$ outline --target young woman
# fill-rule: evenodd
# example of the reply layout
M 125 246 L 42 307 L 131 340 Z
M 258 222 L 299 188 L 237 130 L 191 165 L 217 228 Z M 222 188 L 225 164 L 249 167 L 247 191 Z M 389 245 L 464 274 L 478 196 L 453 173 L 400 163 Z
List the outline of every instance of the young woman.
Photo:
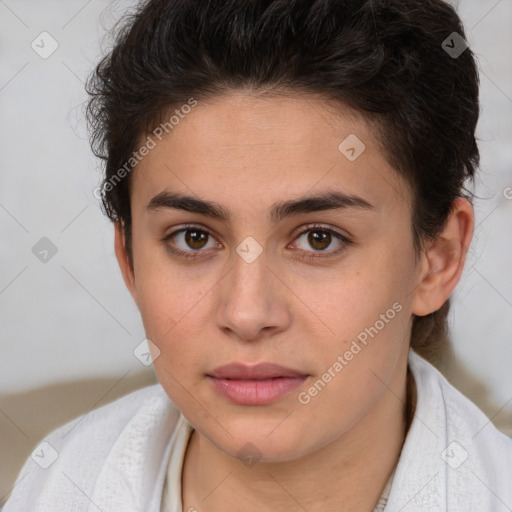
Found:
M 494 512 L 512 510 L 512 441 L 419 354 L 434 353 L 445 333 L 449 299 L 461 275 L 475 225 L 470 194 L 464 187 L 479 166 L 474 133 L 479 111 L 477 69 L 455 10 L 440 0 L 218 0 L 149 0 L 123 21 L 113 50 L 100 62 L 88 85 L 93 150 L 105 161 L 105 178 L 99 194 L 115 228 L 115 252 L 127 286 L 140 311 L 159 384 L 138 391 L 79 418 L 51 433 L 26 462 L 4 511 L 202 512 L 305 511 L 434 511 Z

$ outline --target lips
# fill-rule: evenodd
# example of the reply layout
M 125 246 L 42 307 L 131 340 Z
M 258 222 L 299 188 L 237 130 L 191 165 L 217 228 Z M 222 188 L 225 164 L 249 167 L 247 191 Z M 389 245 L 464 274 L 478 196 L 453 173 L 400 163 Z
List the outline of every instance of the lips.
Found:
M 262 380 L 283 377 L 298 377 L 305 376 L 308 374 L 271 363 L 262 363 L 252 366 L 245 365 L 240 363 L 233 363 L 227 365 L 221 366 L 217 368 L 208 375 L 215 378 L 241 380 Z
M 309 375 L 302 372 L 271 363 L 262 363 L 252 366 L 245 365 L 240 363 L 232 363 L 217 368 L 207 375 L 215 391 L 232 403 L 239 405 L 268 405 L 287 395 L 305 381 Z

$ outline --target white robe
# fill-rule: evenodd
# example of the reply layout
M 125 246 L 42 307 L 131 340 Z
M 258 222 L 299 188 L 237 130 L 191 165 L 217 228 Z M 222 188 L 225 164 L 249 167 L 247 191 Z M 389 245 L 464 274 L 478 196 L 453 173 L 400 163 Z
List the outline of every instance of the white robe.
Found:
M 2 512 L 161 512 L 162 497 L 170 456 L 175 440 L 180 412 L 170 401 L 159 383 L 139 390 L 76 419 L 53 431 L 25 462 L 9 499 Z M 504 512 L 512 510 L 512 439 L 497 430 L 485 415 L 478 408 L 451 385 L 434 367 L 411 350 L 408 361 L 417 386 L 417 407 L 394 476 L 385 512 Z M 43 469 L 55 456 L 55 452 L 59 455 L 48 468 Z

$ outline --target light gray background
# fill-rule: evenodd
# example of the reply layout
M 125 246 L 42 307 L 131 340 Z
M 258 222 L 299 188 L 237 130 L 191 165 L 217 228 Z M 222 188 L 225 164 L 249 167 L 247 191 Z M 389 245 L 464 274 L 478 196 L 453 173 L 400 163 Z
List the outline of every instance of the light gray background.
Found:
M 147 379 L 154 379 L 133 355 L 133 349 L 145 338 L 140 316 L 123 282 L 113 254 L 113 231 L 92 192 L 100 181 L 99 163 L 90 152 L 82 107 L 85 97 L 83 81 L 100 57 L 100 37 L 132 2 L 31 0 L 0 0 L 0 230 L 2 234 L 0 276 L 0 394 L 13 398 L 47 386 L 103 378 L 104 387 L 89 387 L 91 409 L 121 380 L 144 370 Z M 489 413 L 512 410 L 512 193 L 507 200 L 503 191 L 512 186 L 512 0 L 462 0 L 456 4 L 466 26 L 468 42 L 476 54 L 481 68 L 481 99 L 483 112 L 478 130 L 483 165 L 476 191 L 481 198 L 475 205 L 477 229 L 463 276 L 453 296 L 451 319 L 454 348 L 457 359 L 488 388 L 488 395 L 494 404 Z M 30 426 L 22 413 L 23 400 L 8 400 L 0 405 L 0 426 L 13 438 L 21 438 L 26 455 L 39 439 L 38 416 L 46 405 L 40 403 Z M 43 30 L 49 32 L 60 46 L 48 59 L 42 59 L 30 46 Z M 59 250 L 46 264 L 38 261 L 31 249 L 42 237 L 48 237 Z M 7 481 L 18 468 L 16 464 L 5 470 Z

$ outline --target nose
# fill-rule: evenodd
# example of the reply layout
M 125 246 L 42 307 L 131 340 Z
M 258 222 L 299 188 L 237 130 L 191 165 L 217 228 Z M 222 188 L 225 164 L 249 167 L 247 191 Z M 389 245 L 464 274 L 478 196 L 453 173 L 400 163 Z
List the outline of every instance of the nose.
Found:
M 291 321 L 290 305 L 291 301 L 289 290 L 278 277 L 278 271 L 272 269 L 269 265 L 268 259 L 264 251 L 254 261 L 248 262 L 237 254 L 234 258 L 233 268 L 222 281 L 222 285 L 215 291 L 218 295 L 216 314 L 216 319 L 218 327 L 231 337 L 241 341 L 255 341 L 275 334 L 288 328 Z

